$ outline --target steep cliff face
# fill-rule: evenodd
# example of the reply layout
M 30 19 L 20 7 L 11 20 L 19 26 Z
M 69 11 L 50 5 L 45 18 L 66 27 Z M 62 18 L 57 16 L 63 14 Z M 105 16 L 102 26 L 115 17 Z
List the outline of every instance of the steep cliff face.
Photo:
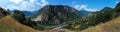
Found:
M 68 6 L 58 5 L 48 5 L 44 7 L 39 10 L 34 19 L 36 21 L 40 21 L 38 22 L 45 24 L 43 23 L 52 24 L 60 24 L 66 21 L 75 19 L 81 16 L 79 14 L 81 13 L 79 12 L 75 9 Z

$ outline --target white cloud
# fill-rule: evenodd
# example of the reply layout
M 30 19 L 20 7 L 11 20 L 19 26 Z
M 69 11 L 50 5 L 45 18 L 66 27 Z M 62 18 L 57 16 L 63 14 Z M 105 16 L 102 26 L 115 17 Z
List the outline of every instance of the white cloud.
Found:
M 75 5 L 74 8 L 78 10 L 83 10 L 90 11 L 93 12 L 98 10 L 96 9 L 87 8 L 87 5 Z
M 50 4 L 45 0 L 40 0 L 42 1 L 34 0 L 10 0 L 8 1 L 13 3 L 11 5 L 10 3 L 7 7 L 7 8 L 12 10 L 16 9 L 19 10 L 32 11 L 37 10 L 44 6 Z
M 39 5 L 44 6 L 49 4 L 50 3 L 46 2 L 46 0 L 41 0 L 41 3 L 40 1 Z
M 80 10 L 86 9 L 87 5 L 75 5 L 75 7 L 73 8 Z
M 17 4 L 23 1 L 24 0 L 9 0 L 9 1 Z
M 31 3 L 37 1 L 35 0 L 30 0 Z
M 116 1 L 116 3 L 117 5 L 120 1 Z

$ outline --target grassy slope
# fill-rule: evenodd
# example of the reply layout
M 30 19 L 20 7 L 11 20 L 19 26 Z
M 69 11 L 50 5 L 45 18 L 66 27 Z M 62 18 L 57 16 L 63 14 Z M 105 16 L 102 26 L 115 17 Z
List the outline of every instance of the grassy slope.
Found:
M 35 30 L 27 26 L 23 25 L 19 23 L 10 16 L 7 16 L 1 19 L 0 20 L 0 32 L 37 32 Z M 100 24 L 94 27 L 91 27 L 87 29 L 82 31 L 83 32 L 119 32 L 120 30 L 120 17 L 117 18 L 112 20 L 108 22 Z M 39 32 L 40 32 L 40 31 L 39 30 Z
M 92 27 L 82 31 L 83 32 L 120 32 L 120 17 L 117 18 L 105 23 L 103 23 L 94 27 Z
M 23 25 L 19 23 L 10 16 L 7 16 L 1 19 L 0 20 L 0 32 L 37 32 L 35 30 L 27 26 Z

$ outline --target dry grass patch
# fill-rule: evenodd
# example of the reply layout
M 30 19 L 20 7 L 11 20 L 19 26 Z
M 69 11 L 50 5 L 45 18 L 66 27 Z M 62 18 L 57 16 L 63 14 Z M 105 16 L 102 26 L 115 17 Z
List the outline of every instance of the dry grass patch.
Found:
M 30 27 L 23 25 L 14 19 L 10 16 L 7 16 L 1 19 L 0 20 L 0 32 L 37 32 L 35 30 Z

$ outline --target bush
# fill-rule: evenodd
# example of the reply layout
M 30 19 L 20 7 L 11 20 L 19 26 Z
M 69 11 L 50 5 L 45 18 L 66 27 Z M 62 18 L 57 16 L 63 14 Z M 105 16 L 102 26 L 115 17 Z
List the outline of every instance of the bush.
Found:
M 36 22 L 35 21 L 31 21 L 31 18 L 26 18 L 26 20 L 24 22 L 25 25 L 35 28 L 36 24 Z
M 13 18 L 14 18 L 20 22 L 22 24 L 29 26 L 33 28 L 35 28 L 36 24 L 36 22 L 35 21 L 31 21 L 31 18 L 25 18 L 25 17 L 24 13 L 18 10 L 14 10 Z
M 24 13 L 18 10 L 14 10 L 13 18 L 14 18 L 20 22 L 20 23 L 24 23 L 25 17 Z
M 40 30 L 45 30 L 45 27 L 44 27 L 39 24 L 38 23 L 36 27 L 35 28 L 35 29 Z

